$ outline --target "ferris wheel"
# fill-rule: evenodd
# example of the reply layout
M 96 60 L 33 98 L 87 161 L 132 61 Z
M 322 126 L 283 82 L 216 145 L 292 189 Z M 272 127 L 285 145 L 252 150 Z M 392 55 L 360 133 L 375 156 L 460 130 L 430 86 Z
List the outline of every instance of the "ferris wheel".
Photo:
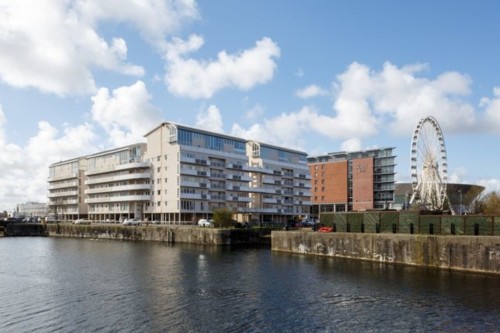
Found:
M 411 146 L 411 161 L 412 193 L 410 204 L 420 204 L 431 210 L 442 210 L 447 197 L 446 193 L 447 183 L 447 158 L 444 137 L 440 126 L 435 118 L 428 116 L 419 121 L 414 131 Z

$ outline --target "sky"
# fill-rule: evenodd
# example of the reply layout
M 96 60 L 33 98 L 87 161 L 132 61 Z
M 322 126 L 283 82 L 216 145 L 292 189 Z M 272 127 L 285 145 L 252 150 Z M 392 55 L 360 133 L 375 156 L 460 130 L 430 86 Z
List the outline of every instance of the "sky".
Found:
M 0 210 L 12 211 L 17 204 L 29 201 L 47 202 L 48 168 L 52 163 L 146 140 L 143 135 L 165 120 L 303 151 L 312 156 L 333 152 L 395 147 L 397 182 L 410 181 L 410 146 L 415 126 L 422 117 L 433 116 L 439 122 L 445 138 L 449 182 L 484 185 L 487 191 L 500 191 L 500 1 L 410 0 L 318 0 L 310 1 L 288 0 L 199 0 L 0 0 Z

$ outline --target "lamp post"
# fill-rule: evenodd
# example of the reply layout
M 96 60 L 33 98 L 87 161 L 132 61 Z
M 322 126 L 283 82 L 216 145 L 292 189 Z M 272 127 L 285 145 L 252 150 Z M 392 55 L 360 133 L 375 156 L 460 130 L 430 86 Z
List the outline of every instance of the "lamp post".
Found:
M 408 198 L 410 190 L 407 190 L 405 193 L 405 209 L 403 210 L 407 211 L 408 210 L 409 202 L 408 203 L 409 199 Z
M 459 204 L 460 202 L 459 206 L 460 214 L 461 216 L 463 212 L 462 209 L 462 194 L 461 190 L 458 190 L 459 196 Z

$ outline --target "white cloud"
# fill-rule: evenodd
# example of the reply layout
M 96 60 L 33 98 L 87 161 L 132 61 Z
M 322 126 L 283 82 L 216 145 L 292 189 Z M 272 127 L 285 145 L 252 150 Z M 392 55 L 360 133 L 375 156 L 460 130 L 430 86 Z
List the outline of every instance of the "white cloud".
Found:
M 221 115 L 219 109 L 214 105 L 210 105 L 206 111 L 202 111 L 197 115 L 196 126 L 203 129 L 210 131 L 216 132 L 223 133 L 223 124 Z
M 148 92 L 145 85 L 142 81 L 137 81 L 135 84 L 118 88 L 113 90 L 111 96 L 107 88 L 100 88 L 96 95 L 92 97 L 93 105 L 91 110 L 92 118 L 95 122 L 102 126 L 107 133 L 110 141 L 110 145 L 116 147 L 144 141 L 144 135 L 161 121 L 161 111 L 150 103 L 151 97 Z
M 481 106 L 486 108 L 485 113 L 485 127 L 491 130 L 495 133 L 500 133 L 500 87 L 495 87 L 493 90 L 494 98 L 483 98 L 480 103 L 480 107 Z
M 467 173 L 466 169 L 462 167 L 457 167 L 449 174 L 448 175 L 448 182 L 451 183 L 455 183 L 457 184 L 464 183 L 464 177 L 466 177 Z
M 203 44 L 203 40 L 200 36 L 192 35 L 186 42 L 176 38 L 167 48 L 166 60 L 167 62 L 165 80 L 168 89 L 172 94 L 193 98 L 210 98 L 218 91 L 225 88 L 232 87 L 242 90 L 248 90 L 256 85 L 265 83 L 272 79 L 276 67 L 275 58 L 280 57 L 280 48 L 269 38 L 264 38 L 256 42 L 255 47 L 241 52 L 235 55 L 229 54 L 225 51 L 219 52 L 215 61 L 198 60 L 184 57 L 189 53 L 198 50 Z
M 352 138 L 345 141 L 341 144 L 341 149 L 344 151 L 350 152 L 353 151 L 358 151 L 362 149 L 362 147 L 361 140 L 357 138 Z
M 260 117 L 264 114 L 265 110 L 264 107 L 258 104 L 257 104 L 252 107 L 245 112 L 245 118 L 250 119 L 256 119 Z
M 297 90 L 296 93 L 297 96 L 303 99 L 306 99 L 319 96 L 324 96 L 328 94 L 328 91 L 316 85 L 310 85 L 302 89 Z
M 375 136 L 381 131 L 401 136 L 411 136 L 415 125 L 421 118 L 430 115 L 436 117 L 447 136 L 448 132 L 474 130 L 478 125 L 474 108 L 464 99 L 470 92 L 470 79 L 465 75 L 454 72 L 443 73 L 434 79 L 416 76 L 422 71 L 426 70 L 429 66 L 420 64 L 408 65 L 400 68 L 390 63 L 385 63 L 381 71 L 375 71 L 364 65 L 353 62 L 346 70 L 338 76 L 332 86 L 336 89 L 333 105 L 333 113 L 323 112 L 307 107 L 269 119 L 264 119 L 259 123 L 251 125 L 246 130 L 237 124 L 233 128 L 233 132 L 256 138 L 264 138 L 275 144 L 290 144 L 297 147 L 311 133 L 319 134 L 332 139 L 344 139 L 342 146 L 350 149 L 361 148 L 361 139 Z M 488 105 L 490 114 L 499 115 L 496 100 L 483 100 L 483 105 Z M 309 91 L 314 92 L 315 88 Z
M 84 1 L 80 0 L 30 0 L 20 1 L 0 0 L 0 79 L 11 86 L 23 88 L 30 87 L 60 95 L 93 93 L 96 89 L 92 68 L 99 68 L 124 74 L 140 76 L 144 74 L 144 68 L 127 62 L 127 45 L 125 40 L 119 36 L 106 40 L 98 31 L 97 26 L 103 22 L 129 23 L 136 27 L 145 39 L 162 49 L 166 46 L 165 39 L 167 34 L 178 27 L 184 20 L 196 18 L 198 14 L 195 2 L 190 0 L 180 1 L 145 0 L 140 2 L 129 0 L 111 0 L 107 1 L 91 0 Z
M 95 135 L 91 125 L 85 124 L 73 127 L 66 126 L 62 134 L 47 122 L 41 121 L 38 125 L 38 133 L 30 139 L 25 147 L 8 142 L 3 134 L 6 119 L 0 107 L 0 172 L 2 176 L 0 180 L 0 210 L 13 210 L 17 203 L 32 201 L 47 202 L 47 188 L 48 166 L 53 163 L 58 161 L 76 157 L 75 152 L 81 155 L 88 153 L 95 149 L 94 141 Z
M 268 119 L 264 119 L 261 124 L 255 124 L 246 129 L 238 124 L 234 124 L 231 131 L 232 135 L 241 136 L 245 138 L 267 143 L 283 145 L 291 148 L 302 149 L 305 143 L 303 134 L 311 131 L 321 131 L 325 130 L 316 126 L 322 122 L 317 120 L 319 116 L 316 111 L 309 107 L 303 107 L 300 111 L 287 114 L 283 113 L 275 118 Z
M 478 182 L 478 185 L 484 186 L 485 188 L 486 189 L 482 192 L 485 194 L 494 191 L 498 194 L 499 192 L 500 194 L 500 179 L 483 179 Z

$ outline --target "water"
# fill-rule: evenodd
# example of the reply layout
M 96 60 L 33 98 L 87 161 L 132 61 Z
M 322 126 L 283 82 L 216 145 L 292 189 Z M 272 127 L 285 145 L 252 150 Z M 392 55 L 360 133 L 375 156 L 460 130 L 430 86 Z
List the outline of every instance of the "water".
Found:
M 353 261 L 275 253 L 265 248 L 224 248 L 148 243 L 45 238 L 2 238 L 0 244 L 0 332 L 430 332 L 498 332 L 500 328 L 500 277 Z

